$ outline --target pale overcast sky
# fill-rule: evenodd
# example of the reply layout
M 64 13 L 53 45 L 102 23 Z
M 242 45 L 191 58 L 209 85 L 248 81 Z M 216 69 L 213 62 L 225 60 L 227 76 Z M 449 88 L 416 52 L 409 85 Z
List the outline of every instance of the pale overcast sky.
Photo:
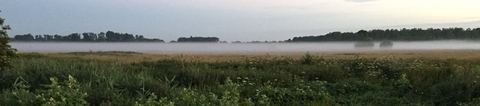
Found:
M 239 40 L 243 41 L 260 40 L 283 40 L 297 36 L 322 35 L 332 31 L 357 31 L 361 29 L 411 27 L 480 27 L 480 0 L 1 0 L 0 5 L 0 16 L 6 19 L 6 23 L 13 28 L 8 32 L 10 36 L 29 33 L 34 34 L 57 34 L 66 35 L 71 33 L 92 32 L 98 33 L 110 30 L 117 32 L 137 34 L 152 38 L 160 38 L 166 41 L 175 40 L 179 37 L 200 36 L 216 36 L 222 40 L 229 41 Z

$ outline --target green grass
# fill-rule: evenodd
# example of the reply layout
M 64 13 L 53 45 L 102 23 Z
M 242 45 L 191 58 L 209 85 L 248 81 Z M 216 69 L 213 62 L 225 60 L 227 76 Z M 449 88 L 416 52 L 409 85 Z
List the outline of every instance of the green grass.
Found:
M 171 59 L 137 62 L 127 64 L 119 61 L 89 60 L 74 58 L 52 58 L 43 56 L 39 54 L 22 54 L 12 61 L 13 69 L 1 72 L 0 82 L 1 86 L 0 105 L 4 106 L 15 105 L 43 105 L 51 103 L 63 104 L 74 103 L 82 104 L 85 100 L 87 105 L 117 105 L 121 106 L 142 105 L 171 105 L 186 106 L 209 105 L 213 106 L 226 105 L 257 106 L 280 105 L 345 105 L 349 106 L 368 105 L 475 105 L 480 102 L 480 59 L 414 59 L 380 58 L 328 59 L 307 54 L 299 60 L 288 58 L 247 58 L 241 61 L 213 62 L 190 61 Z M 54 101 L 62 97 L 70 97 L 66 102 Z M 53 101 L 45 100 L 54 97 Z

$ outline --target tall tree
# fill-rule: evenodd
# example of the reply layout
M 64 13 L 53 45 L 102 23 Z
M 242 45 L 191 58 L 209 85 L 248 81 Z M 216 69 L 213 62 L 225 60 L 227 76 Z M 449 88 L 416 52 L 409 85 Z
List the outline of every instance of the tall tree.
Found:
M 41 35 L 35 35 L 35 40 L 38 41 L 45 41 L 44 37 Z
M 0 71 L 3 71 L 10 68 L 11 66 L 10 62 L 12 57 L 16 56 L 16 49 L 13 48 L 8 44 L 10 39 L 8 36 L 7 31 L 11 29 L 8 25 L 3 25 L 5 19 L 4 19 L 0 17 Z
M 53 36 L 51 35 L 46 34 L 44 35 L 43 35 L 45 40 L 48 41 L 52 41 L 53 40 Z
M 135 37 L 131 34 L 126 33 L 124 34 L 120 34 L 123 35 L 123 40 L 121 41 L 127 41 L 128 42 L 135 41 Z
M 81 39 L 81 37 L 79 33 L 73 33 L 67 36 L 68 40 L 66 41 L 80 41 Z
M 97 41 L 103 42 L 101 41 L 106 41 L 107 38 L 106 37 L 104 32 L 100 32 L 98 35 L 98 37 Z
M 107 31 L 105 35 L 106 37 L 106 41 L 116 41 L 116 40 L 115 37 L 116 39 L 114 32 L 112 31 Z
M 54 41 L 62 41 L 63 37 L 63 36 L 56 34 L 54 36 Z
M 91 32 L 84 32 L 83 34 L 82 32 L 83 40 L 83 41 L 90 42 L 95 41 L 97 38 L 96 34 L 95 34 Z

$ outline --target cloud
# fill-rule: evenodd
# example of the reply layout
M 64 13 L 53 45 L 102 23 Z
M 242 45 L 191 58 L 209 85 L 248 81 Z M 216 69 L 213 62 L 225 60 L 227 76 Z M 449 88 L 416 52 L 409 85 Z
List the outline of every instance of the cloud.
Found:
M 357 3 L 367 2 L 378 1 L 376 0 L 344 0 L 347 2 L 359 2 Z

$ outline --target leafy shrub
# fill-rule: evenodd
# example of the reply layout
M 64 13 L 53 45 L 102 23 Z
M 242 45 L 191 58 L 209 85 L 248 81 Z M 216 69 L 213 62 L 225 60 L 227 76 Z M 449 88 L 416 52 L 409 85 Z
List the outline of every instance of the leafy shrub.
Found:
M 174 103 L 170 101 L 166 100 L 168 99 L 164 97 L 165 98 L 158 99 L 158 98 L 154 93 L 150 93 L 148 98 L 145 100 L 143 100 L 143 98 L 138 99 L 135 103 L 134 106 L 174 106 Z
M 315 56 L 314 56 L 307 52 L 306 54 L 302 56 L 301 61 L 300 59 L 301 64 L 306 64 L 307 65 L 312 64 L 315 59 Z
M 85 97 L 87 97 L 87 93 L 80 91 L 81 86 L 77 84 L 77 81 L 71 76 L 69 76 L 67 81 L 65 81 L 65 83 L 60 84 L 58 83 L 58 79 L 53 77 L 49 79 L 53 82 L 49 85 L 45 85 L 48 89 L 46 92 L 41 94 L 37 96 L 40 100 L 44 102 L 41 106 L 79 106 L 88 105 L 87 101 L 84 100 Z
M 259 88 L 255 96 L 258 101 L 264 101 L 268 100 L 273 105 L 299 105 L 310 104 L 309 100 L 310 101 L 319 101 L 322 103 L 329 104 L 327 103 L 331 102 L 329 93 L 328 93 L 326 88 L 324 87 L 325 82 L 317 81 L 319 82 L 313 82 L 300 85 L 292 87 L 286 88 L 269 86 L 269 85 Z

